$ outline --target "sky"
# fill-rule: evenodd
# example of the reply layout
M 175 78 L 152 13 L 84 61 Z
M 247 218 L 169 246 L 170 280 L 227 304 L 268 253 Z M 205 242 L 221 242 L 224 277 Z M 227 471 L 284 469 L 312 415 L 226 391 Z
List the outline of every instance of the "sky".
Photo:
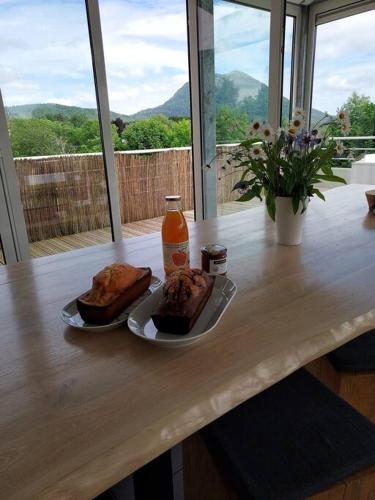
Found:
M 6 105 L 47 102 L 95 108 L 95 96 L 84 0 L 0 0 L 0 85 Z M 185 0 L 99 0 L 110 102 L 110 109 L 129 115 L 144 108 L 157 106 L 165 101 L 188 80 L 188 67 Z M 334 112 L 354 90 L 369 96 L 375 101 L 375 52 L 372 31 L 375 21 L 375 11 L 320 26 L 318 30 L 313 103 L 314 107 L 323 111 Z M 269 13 L 220 0 L 215 0 L 215 69 L 217 73 L 226 73 L 235 70 L 243 71 L 268 84 Z M 285 80 L 284 95 L 288 95 L 290 76 L 291 19 L 287 22 Z
M 374 36 L 375 14 L 374 10 L 321 25 L 317 29 L 316 52 L 314 75 L 313 102 L 313 107 L 324 111 L 335 112 L 353 92 L 369 96 L 375 103 L 375 47 Z

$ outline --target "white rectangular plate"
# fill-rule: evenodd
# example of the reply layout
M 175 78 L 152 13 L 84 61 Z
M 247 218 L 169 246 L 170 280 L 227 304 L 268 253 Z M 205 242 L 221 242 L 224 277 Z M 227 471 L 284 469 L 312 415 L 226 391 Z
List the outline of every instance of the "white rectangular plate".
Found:
M 127 320 L 130 312 L 147 297 L 150 295 L 162 285 L 162 282 L 158 277 L 152 276 L 150 285 L 147 291 L 126 308 L 121 314 L 110 323 L 105 325 L 95 325 L 85 322 L 81 317 L 78 311 L 76 303 L 77 299 L 75 299 L 64 306 L 61 312 L 62 319 L 67 325 L 80 330 L 100 332 L 104 332 L 112 330 L 118 327 Z
M 190 332 L 184 335 L 169 334 L 157 330 L 151 318 L 151 314 L 155 311 L 162 300 L 163 296 L 163 287 L 158 288 L 152 295 L 147 298 L 131 312 L 128 318 L 128 327 L 134 334 L 146 341 L 165 347 L 178 347 L 188 345 L 198 340 L 212 330 L 218 323 L 223 314 L 236 293 L 237 288 L 233 281 L 226 277 L 222 276 L 216 276 L 212 292 L 210 297 L 200 315 L 197 321 Z

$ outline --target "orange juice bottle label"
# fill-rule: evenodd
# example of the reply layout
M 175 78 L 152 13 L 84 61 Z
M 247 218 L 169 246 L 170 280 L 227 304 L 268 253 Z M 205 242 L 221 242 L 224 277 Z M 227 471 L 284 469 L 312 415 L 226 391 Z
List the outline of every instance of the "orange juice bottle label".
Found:
M 177 243 L 169 243 L 163 242 L 163 248 L 164 266 L 172 271 L 180 269 L 188 268 L 190 259 L 189 258 L 189 240 Z

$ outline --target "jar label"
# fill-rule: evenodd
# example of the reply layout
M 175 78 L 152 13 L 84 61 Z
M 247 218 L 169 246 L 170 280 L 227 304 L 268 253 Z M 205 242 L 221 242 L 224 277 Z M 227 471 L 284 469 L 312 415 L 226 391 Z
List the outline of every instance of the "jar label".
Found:
M 221 274 L 225 274 L 227 271 L 227 261 L 226 257 L 221 259 L 215 259 L 209 260 L 209 273 L 212 274 L 217 274 L 217 275 Z
M 183 269 L 188 267 L 190 262 L 189 255 L 189 242 L 188 240 L 184 242 L 174 243 L 163 243 L 163 250 L 164 266 L 174 270 Z

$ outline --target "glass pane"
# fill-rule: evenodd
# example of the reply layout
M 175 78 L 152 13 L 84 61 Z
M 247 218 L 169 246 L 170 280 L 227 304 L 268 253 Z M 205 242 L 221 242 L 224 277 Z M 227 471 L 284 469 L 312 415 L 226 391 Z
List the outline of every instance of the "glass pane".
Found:
M 269 43 L 270 33 L 270 12 L 222 0 L 215 0 L 214 5 L 215 74 L 216 78 L 216 102 L 217 110 L 216 125 L 217 143 L 228 143 L 243 139 L 249 122 L 256 118 L 267 120 L 268 110 Z
M 292 79 L 293 75 L 292 73 L 293 57 L 294 35 L 295 18 L 291 16 L 286 16 L 285 27 L 284 57 L 283 86 L 282 118 L 282 125 L 286 126 L 289 121 L 291 113 L 292 97 Z
M 226 165 L 227 154 L 233 151 L 234 145 L 244 139 L 251 122 L 256 119 L 267 122 L 268 114 L 269 43 L 270 37 L 270 12 L 252 7 L 223 0 L 214 0 L 214 59 L 215 87 L 217 163 L 217 193 L 218 215 L 224 215 L 259 205 L 257 201 L 241 203 L 236 201 L 239 196 L 237 192 L 232 192 L 233 184 L 239 180 L 241 174 L 233 168 Z
M 142 0 L 99 0 L 100 9 L 114 143 L 120 195 L 121 217 L 125 238 L 160 230 L 165 208 L 164 196 L 168 194 L 181 194 L 182 205 L 187 220 L 193 220 L 193 199 L 191 149 L 191 134 L 186 7 L 186 0 L 146 2 Z
M 5 258 L 3 252 L 1 238 L 0 239 L 0 266 L 5 264 L 6 262 L 5 263 Z
M 107 193 L 96 105 L 91 56 L 84 0 L 67 1 L 63 0 L 52 0 L 48 2 L 0 2 L 0 81 L 7 113 L 8 125 L 20 188 L 32 257 L 38 257 L 111 241 Z
M 338 109 L 344 108 L 349 115 L 351 124 L 350 139 L 341 139 L 342 143 L 351 149 L 351 153 L 335 159 L 338 174 L 346 178 L 348 182 L 370 184 L 375 183 L 375 125 L 375 56 L 373 38 L 373 32 L 375 20 L 375 10 L 367 12 L 317 26 L 317 31 L 312 108 L 312 124 L 320 119 L 325 111 L 334 116 Z M 342 137 L 342 132 L 337 128 L 337 137 Z M 333 188 L 335 184 L 329 183 L 325 188 Z M 364 140 L 363 137 L 372 137 Z
M 267 122 L 268 114 L 269 54 L 270 32 L 270 12 L 256 8 L 223 0 L 214 0 L 214 53 L 216 104 L 216 138 L 218 159 L 217 164 L 218 177 L 217 190 L 218 216 L 258 206 L 261 202 L 257 199 L 246 202 L 238 202 L 239 192 L 232 192 L 233 185 L 240 179 L 241 171 L 226 165 L 227 154 L 233 151 L 234 145 L 245 138 L 248 128 L 253 120 Z M 283 95 L 282 109 L 284 120 L 288 120 L 290 109 L 294 23 L 294 18 L 286 16 Z

